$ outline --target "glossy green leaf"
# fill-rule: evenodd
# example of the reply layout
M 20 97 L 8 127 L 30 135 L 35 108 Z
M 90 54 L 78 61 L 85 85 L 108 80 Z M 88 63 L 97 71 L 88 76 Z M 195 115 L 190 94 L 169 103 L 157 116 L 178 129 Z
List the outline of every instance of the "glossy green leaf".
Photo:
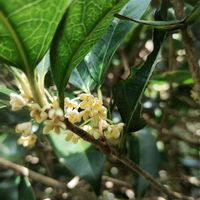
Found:
M 39 75 L 43 80 L 45 76 L 48 71 L 48 70 L 50 66 L 50 61 L 49 52 L 47 52 L 47 53 L 40 62 L 37 66 L 37 71 Z
M 139 164 L 139 166 L 153 176 L 157 174 L 159 167 L 160 161 L 159 157 L 159 153 L 156 144 L 156 140 L 154 136 L 152 134 L 150 129 L 146 128 L 138 132 L 137 136 L 133 137 L 134 136 L 130 136 L 128 141 L 129 147 L 128 149 L 129 157 L 137 163 Z M 137 195 L 141 196 L 145 189 L 149 186 L 149 182 L 143 177 L 135 174 L 137 181 L 136 179 Z
M 87 93 L 94 89 L 95 85 L 96 85 L 94 79 L 92 78 L 90 73 L 84 60 L 73 70 L 73 71 L 70 77 L 69 82 L 74 86 L 80 89 L 86 93 Z
M 134 22 L 141 24 L 150 26 L 156 29 L 168 31 L 169 30 L 174 30 L 179 29 L 185 26 L 184 22 L 184 18 L 183 20 L 167 21 L 149 21 L 136 19 L 130 18 L 129 17 L 118 14 L 114 15 L 121 20 L 126 20 Z
M 107 29 L 112 21 L 114 17 L 113 15 L 121 10 L 122 7 L 126 4 L 128 0 L 100 0 L 96 1 L 92 0 L 74 0 L 71 4 L 61 26 L 60 26 L 52 45 L 51 52 L 51 65 L 54 79 L 60 94 L 60 100 L 62 105 L 63 101 L 63 95 L 65 86 L 68 81 L 73 69 L 80 63 L 96 42 L 100 39 L 103 34 Z
M 81 63 L 76 70 L 79 73 L 74 76 L 73 74 L 74 84 L 79 77 L 86 76 L 85 72 L 87 72 L 87 79 L 84 79 L 85 84 L 91 84 L 91 88 L 90 86 L 89 89 L 93 89 L 95 85 L 101 85 L 103 81 L 109 65 L 111 59 L 116 50 L 129 32 L 139 24 L 134 24 L 129 22 L 120 20 L 115 18 L 111 25 L 109 27 L 107 31 L 103 36 L 93 48 L 87 55 L 84 60 L 84 63 Z M 121 13 L 130 17 L 139 18 L 143 15 L 147 8 L 151 0 L 144 0 L 140 1 L 134 0 L 130 0 L 126 5 L 120 12 Z M 76 87 L 82 88 L 82 84 L 76 85 Z M 84 70 L 80 70 L 80 68 L 84 68 Z
M 20 179 L 20 181 L 18 187 L 18 199 L 21 200 L 36 200 L 33 190 L 29 181 L 28 177 L 21 176 Z
M 113 90 L 114 99 L 121 115 L 123 122 L 125 122 L 126 126 L 126 132 L 130 132 L 138 121 L 138 112 L 136 112 L 140 103 L 141 98 L 148 82 L 150 78 L 155 67 L 155 64 L 154 64 L 158 54 L 162 41 L 164 38 L 164 33 L 159 32 L 155 29 L 153 41 L 154 45 L 154 49 L 152 53 L 150 54 L 145 62 L 136 72 L 132 72 L 131 76 L 126 80 L 122 80 L 117 84 L 116 85 Z
M 150 130 L 151 129 L 144 128 L 146 129 L 141 130 L 138 135 L 139 145 L 139 153 L 140 160 L 139 165 L 146 171 L 153 176 L 157 175 L 157 174 L 159 167 L 159 153 L 156 144 L 156 140 L 154 136 L 152 134 Z M 145 189 L 149 186 L 149 182 L 142 176 L 139 176 L 138 182 L 137 185 L 137 191 L 138 195 L 141 195 Z
M 97 194 L 100 191 L 101 177 L 104 165 L 105 159 L 105 157 L 101 152 L 97 151 L 95 147 L 88 143 L 84 141 L 79 141 L 78 144 L 74 144 L 70 142 L 66 142 L 64 139 L 64 135 L 62 134 L 59 135 L 53 134 L 51 135 L 50 136 L 50 141 L 54 150 L 56 154 L 59 158 L 60 162 L 68 168 L 74 175 L 82 177 L 84 179 L 89 182 L 96 192 Z
M 4 62 L 21 69 L 29 76 L 33 76 L 32 72 L 38 63 L 46 53 L 50 45 L 52 39 L 59 23 L 66 9 L 69 2 L 68 0 L 20 0 L 9 0 L 9 4 L 6 0 L 0 0 L 0 61 Z

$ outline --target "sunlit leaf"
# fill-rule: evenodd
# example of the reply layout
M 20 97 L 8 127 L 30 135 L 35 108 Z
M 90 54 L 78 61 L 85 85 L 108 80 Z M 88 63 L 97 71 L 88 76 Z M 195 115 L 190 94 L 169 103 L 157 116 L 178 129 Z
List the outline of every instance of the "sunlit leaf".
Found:
M 11 65 L 21 69 L 26 73 L 29 77 L 33 75 L 32 72 L 38 63 L 42 58 L 48 49 L 57 27 L 66 9 L 69 2 L 68 0 L 23 0 L 18 1 L 14 0 L 9 0 L 9 2 L 2 0 L 0 0 L 0 60 Z
M 96 42 L 100 39 L 103 34 L 107 29 L 114 18 L 114 14 L 120 11 L 122 7 L 126 4 L 128 0 L 100 0 L 96 1 L 92 0 L 74 0 L 71 4 L 66 15 L 61 24 L 52 45 L 51 52 L 51 65 L 54 79 L 60 94 L 60 100 L 63 105 L 63 99 L 64 89 L 74 68 L 80 63 Z

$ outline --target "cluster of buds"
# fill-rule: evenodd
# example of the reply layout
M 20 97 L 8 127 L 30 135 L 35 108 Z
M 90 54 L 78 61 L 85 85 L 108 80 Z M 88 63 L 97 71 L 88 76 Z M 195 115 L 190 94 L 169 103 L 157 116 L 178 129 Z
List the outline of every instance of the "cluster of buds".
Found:
M 80 137 L 69 130 L 67 130 L 63 119 L 67 118 L 71 123 L 75 124 L 90 134 L 96 139 L 102 138 L 111 139 L 118 139 L 123 129 L 124 124 L 122 123 L 115 124 L 107 118 L 107 108 L 103 104 L 101 98 L 96 97 L 93 95 L 84 93 L 80 95 L 73 99 L 66 97 L 64 103 L 64 111 L 59 107 L 59 103 L 57 98 L 52 96 L 48 94 L 49 100 L 48 102 L 45 95 L 41 98 L 45 99 L 46 104 L 42 106 L 32 98 L 32 94 L 30 92 L 29 84 L 27 79 L 23 79 L 23 86 L 20 87 L 21 94 L 10 94 L 10 101 L 11 107 L 13 111 L 17 111 L 21 109 L 25 106 L 28 106 L 29 108 L 31 118 L 31 122 L 27 122 L 16 125 L 16 132 L 22 134 L 18 141 L 20 145 L 21 144 L 26 147 L 33 147 L 36 141 L 37 137 L 35 133 L 33 133 L 32 123 L 43 124 L 43 134 L 48 134 L 52 132 L 58 133 L 65 132 L 65 141 L 71 141 L 76 144 L 79 141 Z

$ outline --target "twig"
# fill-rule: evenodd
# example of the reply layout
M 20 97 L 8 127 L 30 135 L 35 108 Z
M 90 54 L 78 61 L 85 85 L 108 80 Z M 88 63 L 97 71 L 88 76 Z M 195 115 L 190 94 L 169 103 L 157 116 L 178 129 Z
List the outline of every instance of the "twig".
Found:
M 142 176 L 151 183 L 152 186 L 158 190 L 165 193 L 168 196 L 176 199 L 187 200 L 194 200 L 194 198 L 193 197 L 189 197 L 176 192 L 172 191 L 158 182 L 155 178 L 145 171 L 138 165 L 132 161 L 124 155 L 111 149 L 107 144 L 106 141 L 96 140 L 90 135 L 88 133 L 77 126 L 71 123 L 66 119 L 65 121 L 68 129 L 70 130 L 81 137 L 83 139 L 86 141 L 90 142 L 94 145 L 100 150 L 108 156 L 110 156 L 117 160 L 121 163 L 137 173 Z
M 149 125 L 150 126 L 156 129 L 157 131 L 158 129 L 158 134 L 160 130 L 161 134 L 168 136 L 171 138 L 178 140 L 184 141 L 185 142 L 191 145 L 199 146 L 200 145 L 200 141 L 196 140 L 196 139 L 184 137 L 173 133 L 169 133 L 171 132 L 167 129 L 166 128 L 162 128 L 162 126 L 158 125 L 155 121 L 148 116 L 149 115 L 144 114 L 143 116 L 145 120 Z
M 118 156 L 115 157 L 116 159 L 134 171 L 142 176 L 151 183 L 152 186 L 156 189 L 164 193 L 170 198 L 184 200 L 194 200 L 194 198 L 192 197 L 186 196 L 179 193 L 171 190 L 168 188 L 164 186 L 160 183 L 153 177 L 148 173 L 141 168 L 135 163 L 131 160 L 126 157 L 118 155 Z
M 60 182 L 54 179 L 41 174 L 33 171 L 21 165 L 16 164 L 3 158 L 0 158 L 0 166 L 1 168 L 10 169 L 24 176 L 25 176 L 29 177 L 35 181 L 41 182 L 42 183 L 48 186 L 49 186 L 60 189 L 67 189 L 66 183 Z
M 188 60 L 189 69 L 191 73 L 195 84 L 194 83 L 195 91 L 196 91 L 199 102 L 200 102 L 200 67 L 198 63 L 197 51 L 196 50 L 195 45 L 195 41 L 193 37 L 193 34 L 190 27 L 183 27 L 181 31 L 183 41 L 185 46 L 186 54 L 187 62 Z M 172 5 L 173 4 L 175 12 L 177 19 L 182 19 L 185 17 L 184 6 L 184 1 L 182 0 L 171 0 Z
M 97 140 L 92 136 L 82 129 L 75 125 L 69 122 L 69 121 L 66 117 L 65 121 L 65 125 L 66 123 L 67 128 L 76 134 L 80 136 L 80 137 L 86 141 L 87 141 L 91 143 L 94 145 L 100 150 L 104 153 L 108 155 L 112 154 L 111 153 L 111 149 L 110 148 L 104 140 Z
M 121 180 L 111 177 L 103 175 L 102 178 L 102 179 L 106 181 L 110 181 L 117 185 L 124 186 L 130 188 L 132 188 L 132 185 L 131 184 Z

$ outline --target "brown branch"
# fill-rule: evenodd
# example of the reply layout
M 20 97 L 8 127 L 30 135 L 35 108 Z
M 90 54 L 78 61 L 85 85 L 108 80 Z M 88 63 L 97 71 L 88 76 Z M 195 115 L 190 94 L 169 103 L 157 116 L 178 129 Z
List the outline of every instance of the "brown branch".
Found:
M 186 58 L 188 62 L 189 69 L 191 73 L 195 84 L 194 85 L 195 92 L 197 93 L 198 100 L 200 103 L 200 67 L 198 63 L 197 51 L 196 50 L 195 46 L 195 41 L 190 27 L 188 26 L 186 27 L 184 27 L 181 31 L 182 37 L 186 52 Z M 174 7 L 175 12 L 177 19 L 182 19 L 185 17 L 184 6 L 184 1 L 182 0 L 171 0 L 171 2 Z
M 26 176 L 37 182 L 40 182 L 48 186 L 49 186 L 60 189 L 67 189 L 66 183 L 60 182 L 54 179 L 41 174 L 33 171 L 21 165 L 16 164 L 3 158 L 0 158 L 0 166 L 1 168 L 10 169 L 24 176 Z
M 66 117 L 65 122 L 65 123 L 68 129 L 70 130 L 81 137 L 83 139 L 88 142 L 92 143 L 94 145 L 100 150 L 104 153 L 108 155 L 112 154 L 111 153 L 111 149 L 110 148 L 104 140 L 104 139 L 101 140 L 97 140 L 92 136 L 82 129 L 75 125 L 69 122 L 69 121 Z
M 172 191 L 158 182 L 155 178 L 145 171 L 138 165 L 132 161 L 124 155 L 116 151 L 112 150 L 111 149 L 107 144 L 106 141 L 96 140 L 90 135 L 88 133 L 77 126 L 71 123 L 66 119 L 65 122 L 67 126 L 67 128 L 79 136 L 86 141 L 90 142 L 94 145 L 101 151 L 108 156 L 110 156 L 117 160 L 121 163 L 129 168 L 138 174 L 142 176 L 151 183 L 152 186 L 158 190 L 164 193 L 168 196 L 176 199 L 187 200 L 194 200 L 194 198 L 192 197 L 185 196 L 179 193 Z

